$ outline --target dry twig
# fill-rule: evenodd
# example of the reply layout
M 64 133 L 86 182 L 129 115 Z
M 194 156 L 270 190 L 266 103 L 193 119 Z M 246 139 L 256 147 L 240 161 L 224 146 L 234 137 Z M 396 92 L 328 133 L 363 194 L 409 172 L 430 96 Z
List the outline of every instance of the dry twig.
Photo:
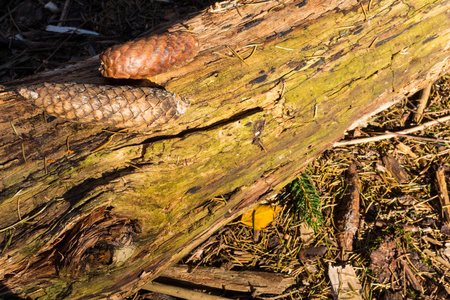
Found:
M 339 147 L 371 142 L 384 140 L 389 139 L 395 137 L 400 134 L 407 134 L 423 130 L 428 127 L 449 121 L 450 120 L 450 116 L 446 116 L 441 118 L 425 123 L 419 126 L 414 127 L 404 130 L 392 133 L 382 135 L 373 137 L 357 139 L 340 141 L 333 144 L 333 147 Z
M 450 198 L 448 192 L 446 180 L 445 175 L 445 168 L 442 166 L 440 166 L 436 173 L 437 182 L 439 189 L 439 197 L 441 205 L 442 211 L 442 215 L 445 222 L 450 223 Z

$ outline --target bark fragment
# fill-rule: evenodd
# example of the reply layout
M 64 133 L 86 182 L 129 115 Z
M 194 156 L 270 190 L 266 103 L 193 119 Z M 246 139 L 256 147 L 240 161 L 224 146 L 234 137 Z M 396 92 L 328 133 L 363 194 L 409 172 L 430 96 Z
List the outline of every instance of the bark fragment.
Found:
M 405 170 L 396 159 L 390 156 L 386 155 L 382 157 L 382 160 L 384 165 L 389 172 L 394 178 L 398 183 L 403 184 L 409 182 L 409 178 L 408 174 Z
M 351 252 L 353 249 L 353 243 L 354 237 L 358 229 L 360 221 L 360 214 L 359 210 L 360 206 L 360 190 L 359 177 L 356 170 L 356 165 L 352 163 L 349 167 L 346 176 L 346 191 L 341 201 L 340 201 L 336 216 L 336 221 L 338 233 L 337 240 L 339 245 L 342 249 L 344 261 L 348 256 L 347 252 Z
M 329 270 L 328 274 L 329 276 L 332 289 L 335 299 L 358 300 L 362 300 L 361 291 L 362 287 L 356 274 L 354 268 L 350 265 L 346 265 L 345 267 L 337 266 L 332 266 L 330 262 L 329 266 Z

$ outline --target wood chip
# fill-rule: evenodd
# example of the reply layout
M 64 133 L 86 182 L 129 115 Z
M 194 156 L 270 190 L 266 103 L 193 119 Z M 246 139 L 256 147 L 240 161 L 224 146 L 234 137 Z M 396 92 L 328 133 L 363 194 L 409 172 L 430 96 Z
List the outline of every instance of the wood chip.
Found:
M 336 299 L 344 300 L 362 300 L 361 291 L 362 287 L 357 276 L 356 275 L 355 271 L 351 265 L 346 265 L 344 268 L 340 266 L 333 266 L 330 262 L 329 267 L 329 271 L 328 273 L 333 293 Z
M 422 239 L 429 242 L 429 243 L 439 246 L 443 246 L 443 242 L 439 241 L 436 240 L 430 237 L 426 236 L 422 236 Z
M 421 91 L 420 95 L 421 94 L 418 107 L 417 110 L 414 115 L 414 120 L 416 123 L 420 123 L 423 117 L 423 113 L 427 105 L 430 94 L 431 93 L 432 83 L 430 83 Z
M 300 230 L 300 237 L 304 245 L 309 245 L 314 241 L 314 237 L 315 233 L 314 234 L 314 229 L 306 224 L 302 223 L 299 228 Z
M 402 184 L 407 183 L 409 182 L 409 178 L 408 174 L 405 170 L 396 159 L 390 156 L 386 155 L 387 156 L 383 156 L 382 160 L 385 167 L 398 183 Z
M 303 262 L 305 262 L 309 260 L 313 260 L 317 258 L 318 257 L 323 257 L 326 252 L 328 248 L 325 246 L 320 246 L 316 247 L 311 247 L 304 249 L 300 250 L 298 255 L 300 260 Z
M 395 147 L 401 152 L 408 155 L 409 156 L 413 158 L 418 158 L 418 156 L 412 151 L 410 147 L 400 142 Z

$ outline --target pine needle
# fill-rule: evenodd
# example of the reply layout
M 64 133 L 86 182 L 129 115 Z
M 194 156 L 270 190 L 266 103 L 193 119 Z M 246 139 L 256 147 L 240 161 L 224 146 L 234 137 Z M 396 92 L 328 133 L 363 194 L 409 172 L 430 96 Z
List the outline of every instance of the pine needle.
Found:
M 318 229 L 323 220 L 321 202 L 321 200 L 312 180 L 306 173 L 302 173 L 286 187 L 287 194 L 285 198 L 292 197 L 292 199 L 295 203 L 296 207 L 296 213 L 299 217 L 299 219 L 303 221 L 315 230 Z

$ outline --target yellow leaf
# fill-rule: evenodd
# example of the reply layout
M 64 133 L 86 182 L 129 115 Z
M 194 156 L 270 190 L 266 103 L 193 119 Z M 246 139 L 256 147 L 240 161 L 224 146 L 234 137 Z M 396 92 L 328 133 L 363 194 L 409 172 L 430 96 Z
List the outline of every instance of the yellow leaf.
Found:
M 260 230 L 266 227 L 271 222 L 281 209 L 281 206 L 276 206 L 266 205 L 258 205 L 253 209 L 247 212 L 242 215 L 241 222 L 246 225 L 253 228 L 255 230 Z

